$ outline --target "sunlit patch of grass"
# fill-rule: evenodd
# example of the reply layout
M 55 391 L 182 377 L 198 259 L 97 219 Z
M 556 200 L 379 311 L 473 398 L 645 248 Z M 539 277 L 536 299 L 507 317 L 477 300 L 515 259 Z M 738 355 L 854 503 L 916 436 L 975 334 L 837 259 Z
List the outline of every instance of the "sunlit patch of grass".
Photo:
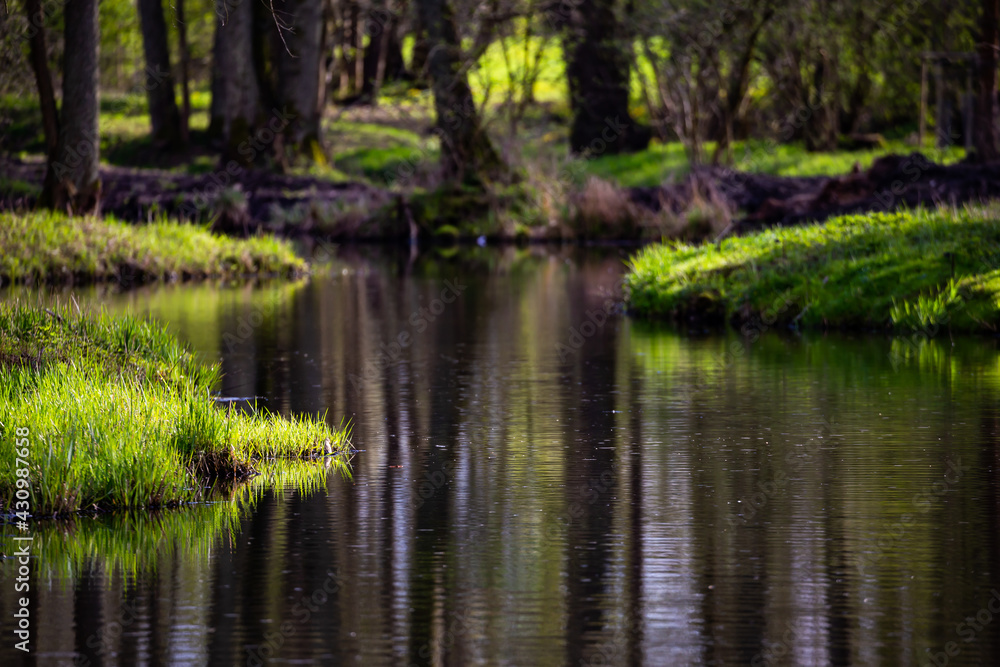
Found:
M 629 154 L 603 155 L 586 162 L 587 173 L 612 181 L 624 187 L 659 185 L 673 176 L 689 172 L 689 164 L 683 145 L 679 142 L 662 143 L 654 142 L 644 151 Z
M 719 246 L 675 244 L 649 247 L 631 261 L 627 284 L 630 311 L 640 316 L 681 319 L 727 318 L 741 320 L 755 316 L 777 324 L 822 327 L 889 327 L 906 330 L 945 325 L 955 330 L 994 331 L 1000 328 L 1000 204 L 992 205 L 845 216 L 814 225 L 774 229 L 723 241 Z
M 111 218 L 69 218 L 65 214 L 45 211 L 13 212 L 0 212 L 0 279 L 10 282 L 94 282 L 126 279 L 131 282 L 147 282 L 152 280 L 213 277 L 230 278 L 260 274 L 296 275 L 306 272 L 305 262 L 297 256 L 288 242 L 265 236 L 243 240 L 212 234 L 204 227 L 161 220 L 147 225 L 124 224 Z
M 890 141 L 884 149 L 823 152 L 807 152 L 800 143 L 783 144 L 761 141 L 735 142 L 733 149 L 733 168 L 742 171 L 792 177 L 843 175 L 851 172 L 855 165 L 864 170 L 872 166 L 875 160 L 890 154 L 909 154 L 918 149 L 901 141 Z M 647 150 L 631 154 L 605 155 L 588 161 L 586 166 L 588 173 L 613 181 L 622 186 L 655 186 L 690 171 L 690 164 L 681 142 L 660 143 L 655 141 Z M 933 161 L 946 164 L 957 162 L 965 157 L 965 151 L 958 146 L 943 149 L 925 148 L 922 153 Z M 706 156 L 710 156 L 715 148 L 714 142 L 706 142 L 703 147 Z
M 363 148 L 341 153 L 337 156 L 336 163 L 345 173 L 363 177 L 379 185 L 390 186 L 396 183 L 405 183 L 421 166 L 425 171 L 428 166 L 437 164 L 438 151 L 426 151 L 404 147 L 393 148 Z
M 384 186 L 399 182 L 409 182 L 418 169 L 424 171 L 436 165 L 438 160 L 437 138 L 432 135 L 425 136 L 411 130 L 386 124 L 340 120 L 326 124 L 326 141 L 333 151 L 333 168 L 350 178 L 367 180 L 377 185 Z
M 217 407 L 209 391 L 218 379 L 219 367 L 202 365 L 162 327 L 131 317 L 92 316 L 2 302 L 0 316 L 0 464 L 13 471 L 18 457 L 28 462 L 32 514 L 59 515 L 86 509 L 132 509 L 169 506 L 202 499 L 206 480 L 247 478 L 262 460 L 311 460 L 341 452 L 347 447 L 347 430 L 330 428 L 321 417 L 296 416 L 287 418 L 257 410 L 249 414 Z M 13 474 L 0 480 L 0 510 L 13 511 L 17 488 Z M 28 451 L 16 447 L 15 429 L 28 429 Z
M 856 165 L 863 170 L 870 168 L 876 159 L 891 154 L 910 154 L 918 149 L 899 140 L 887 142 L 884 148 L 869 150 L 841 150 L 829 152 L 808 152 L 800 143 L 780 144 L 770 142 L 754 141 L 737 143 L 735 150 L 735 168 L 746 171 L 783 176 L 810 176 L 841 175 L 849 173 Z M 947 164 L 957 162 L 965 157 L 964 147 L 951 147 L 942 149 L 926 147 L 920 151 L 931 161 Z

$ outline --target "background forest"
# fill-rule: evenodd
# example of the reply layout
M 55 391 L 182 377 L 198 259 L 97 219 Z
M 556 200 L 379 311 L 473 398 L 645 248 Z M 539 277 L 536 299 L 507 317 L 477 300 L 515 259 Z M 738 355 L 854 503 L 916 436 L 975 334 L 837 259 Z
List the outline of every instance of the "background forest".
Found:
M 657 186 L 699 164 L 720 164 L 751 172 L 796 176 L 840 173 L 867 167 L 880 155 L 918 150 L 941 162 L 961 158 L 963 146 L 982 161 L 995 157 L 996 2 L 907 1 L 735 0 L 729 3 L 590 0 L 468 2 L 464 0 L 264 0 L 206 2 L 202 0 L 18 0 L 4 8 L 0 45 L 0 150 L 9 155 L 50 154 L 73 186 L 68 190 L 50 169 L 43 192 L 31 183 L 33 172 L 11 168 L 1 188 L 8 204 L 20 195 L 80 211 L 95 210 L 98 160 L 124 167 L 160 167 L 191 174 L 221 172 L 199 206 L 174 209 L 162 197 L 154 202 L 168 212 L 245 224 L 245 218 L 267 217 L 275 225 L 299 224 L 300 218 L 352 220 L 354 233 L 382 234 L 389 192 L 438 192 L 442 186 L 491 193 L 490 198 L 407 198 L 403 219 L 438 217 L 466 231 L 511 235 L 570 222 L 577 234 L 607 235 L 623 202 L 618 187 Z M 248 167 L 369 186 L 374 190 L 332 198 L 333 211 L 305 212 L 278 202 L 261 215 L 232 187 Z M 466 229 L 460 222 L 483 210 L 516 212 Z M 677 230 L 674 222 L 655 225 L 655 235 Z M 105 179 L 104 193 L 115 194 L 115 184 Z

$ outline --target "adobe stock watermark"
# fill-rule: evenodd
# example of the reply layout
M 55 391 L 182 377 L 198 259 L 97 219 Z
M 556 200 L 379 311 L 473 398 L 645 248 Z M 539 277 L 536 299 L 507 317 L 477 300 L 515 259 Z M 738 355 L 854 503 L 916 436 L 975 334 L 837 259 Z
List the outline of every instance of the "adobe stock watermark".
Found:
M 342 589 L 342 578 L 336 571 L 328 570 L 327 575 L 322 584 L 318 587 L 308 596 L 303 595 L 295 604 L 291 611 L 293 619 L 283 621 L 276 630 L 266 632 L 263 636 L 263 642 L 256 645 L 246 645 L 245 649 L 248 655 L 246 663 L 247 667 L 262 667 L 273 659 L 288 639 L 296 633 L 298 627 L 307 623 L 318 610 L 327 604 L 330 598 Z
M 857 564 L 857 569 L 860 575 L 867 574 L 867 568 L 876 565 L 890 549 L 904 538 L 908 530 L 916 520 L 915 514 L 927 514 L 949 490 L 960 482 L 964 473 L 972 469 L 962 465 L 960 457 L 947 462 L 947 469 L 941 481 L 934 482 L 928 490 L 914 495 L 910 500 L 914 513 L 906 513 L 893 523 L 884 525 L 881 538 L 866 540 L 867 550 L 860 553 Z
M 445 310 L 448 305 L 454 303 L 468 287 L 455 280 L 444 280 L 444 285 L 437 297 L 431 300 L 429 304 L 412 312 L 407 320 L 411 328 L 404 329 L 388 342 L 383 341 L 379 345 L 377 356 L 365 362 L 360 375 L 348 374 L 348 378 L 356 391 L 361 392 L 366 382 L 377 380 L 380 376 L 381 372 L 400 361 L 403 351 L 413 344 L 414 334 L 422 334 Z
M 587 161 L 595 158 L 605 153 L 609 146 L 621 139 L 629 127 L 628 123 L 621 122 L 620 116 L 612 118 L 607 116 L 604 120 L 605 125 L 601 132 L 601 136 L 593 138 L 589 145 L 578 155 L 567 160 L 552 179 L 546 179 L 538 185 L 551 197 L 558 197 L 560 193 L 558 192 L 555 184 L 571 185 L 581 180 L 588 174 Z
M 555 348 L 561 362 L 565 362 L 572 354 L 579 351 L 583 346 L 586 340 L 597 334 L 605 325 L 610 317 L 620 307 L 620 302 L 607 297 L 601 307 L 586 312 L 586 320 L 577 327 L 570 327 L 568 339 L 565 343 L 561 341 L 555 342 Z
M 805 623 L 801 618 L 794 621 L 786 623 L 785 630 L 780 639 L 753 656 L 750 663 L 752 667 L 765 667 L 782 662 L 788 654 L 805 629 Z
M 894 372 L 898 372 L 901 365 L 913 354 L 918 354 L 922 347 L 939 334 L 942 328 L 947 328 L 956 314 L 965 309 L 969 305 L 960 291 L 948 304 L 946 313 L 939 319 L 933 321 L 929 318 L 921 322 L 920 326 L 907 335 L 893 338 L 889 355 L 891 365 Z M 997 266 L 987 261 L 981 261 L 975 271 L 979 274 L 987 274 L 996 270 Z M 953 262 L 955 257 L 951 257 Z
M 18 640 L 14 645 L 15 649 L 28 653 L 31 639 L 30 582 L 33 536 L 29 534 L 31 513 L 31 463 L 32 453 L 30 431 L 27 427 L 15 427 L 14 432 L 14 443 L 15 465 L 13 469 L 16 491 L 14 495 L 13 515 L 17 520 L 15 525 L 22 534 L 12 537 L 17 544 L 17 548 L 10 557 L 17 565 L 17 575 L 14 579 L 14 591 L 23 595 L 16 600 L 16 610 L 12 615 L 15 620 L 13 633 Z
M 994 621 L 994 615 L 1000 614 L 1000 592 L 995 588 L 990 591 L 992 595 L 985 605 L 978 610 L 974 615 L 967 617 L 955 626 L 955 633 L 961 640 L 962 644 L 970 644 Z M 957 641 L 947 641 L 940 651 L 935 651 L 931 648 L 925 648 L 927 662 L 922 662 L 920 667 L 947 667 L 952 659 L 961 655 L 962 645 Z
M 443 461 L 438 469 L 431 471 L 425 471 L 424 478 L 415 489 L 415 493 L 417 497 L 413 507 L 418 510 L 446 484 L 451 473 L 451 463 L 447 461 Z
M 9 34 L 16 39 L 29 40 L 35 37 L 39 31 L 45 29 L 47 19 L 54 16 L 69 0 L 46 0 L 39 5 L 39 11 L 30 15 L 9 13 L 6 18 L 12 25 L 9 30 Z
M 122 604 L 115 619 L 103 625 L 101 629 L 89 636 L 84 643 L 86 648 L 94 650 L 92 654 L 79 653 L 74 657 L 74 667 L 90 667 L 94 664 L 92 657 L 97 659 L 97 664 L 101 663 L 103 658 L 114 654 L 116 645 L 120 640 L 125 630 L 135 623 L 139 615 L 134 601 L 125 600 Z
M 917 153 L 904 160 L 900 167 L 902 174 L 908 177 L 908 183 L 912 184 L 917 182 L 925 172 L 936 165 L 921 154 Z M 907 183 L 901 179 L 896 179 L 884 189 L 876 192 L 874 196 L 879 203 L 888 210 L 894 208 L 898 200 L 907 190 Z
M 755 315 L 749 318 L 741 325 L 740 330 L 744 340 L 735 340 L 727 347 L 726 351 L 715 366 L 719 371 L 726 371 L 747 354 L 746 343 L 755 344 L 759 338 L 776 324 L 779 317 L 793 306 L 794 302 L 785 295 L 780 295 L 774 299 L 771 305 L 763 309 L 759 315 Z M 711 387 L 713 383 L 703 376 L 700 380 L 692 384 L 687 385 L 679 392 L 681 401 L 688 402 L 692 401 L 695 395 Z
M 190 219 L 195 219 L 212 205 L 220 192 L 234 183 L 237 178 L 246 172 L 246 164 L 252 164 L 296 118 L 296 114 L 286 109 L 273 108 L 266 124 L 258 128 L 247 138 L 242 141 L 237 148 L 237 152 L 244 160 L 243 164 L 234 159 L 230 159 L 223 169 L 216 170 L 207 176 L 208 185 L 197 191 L 179 207 L 178 214 L 186 216 Z
M 769 481 L 758 481 L 755 485 L 756 490 L 748 497 L 740 497 L 736 503 L 739 507 L 739 513 L 735 515 L 731 514 L 727 517 L 727 521 L 730 526 L 741 525 L 748 525 L 753 518 L 775 497 L 784 491 L 789 479 L 788 473 L 783 469 L 776 472 Z M 815 457 L 819 454 L 824 438 L 832 437 L 834 424 L 831 420 L 822 419 L 822 436 L 809 438 L 801 448 L 791 448 L 785 456 L 784 460 L 787 470 L 793 474 L 797 472 L 806 464 L 815 462 Z

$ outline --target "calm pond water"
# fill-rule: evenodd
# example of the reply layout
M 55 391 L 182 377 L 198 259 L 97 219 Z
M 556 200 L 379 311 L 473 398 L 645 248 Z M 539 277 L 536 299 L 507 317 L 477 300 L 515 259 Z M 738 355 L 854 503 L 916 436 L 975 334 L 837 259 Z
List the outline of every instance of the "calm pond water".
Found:
M 356 448 L 353 477 L 247 492 L 242 512 L 220 503 L 127 520 L 104 516 L 40 529 L 30 578 L 35 654 L 29 662 L 44 665 L 424 665 L 971 665 L 1000 664 L 1000 356 L 996 340 L 937 337 L 926 344 L 869 334 L 855 336 L 767 332 L 758 341 L 734 334 L 691 335 L 622 318 L 619 288 L 625 251 L 474 250 L 425 252 L 418 257 L 358 248 L 342 250 L 309 281 L 258 287 L 178 286 L 113 295 L 77 290 L 79 301 L 154 314 L 225 371 L 224 396 L 259 396 L 282 413 L 327 411 L 332 422 L 349 417 Z M 2 561 L 0 665 L 22 664 L 12 634 L 15 564 Z

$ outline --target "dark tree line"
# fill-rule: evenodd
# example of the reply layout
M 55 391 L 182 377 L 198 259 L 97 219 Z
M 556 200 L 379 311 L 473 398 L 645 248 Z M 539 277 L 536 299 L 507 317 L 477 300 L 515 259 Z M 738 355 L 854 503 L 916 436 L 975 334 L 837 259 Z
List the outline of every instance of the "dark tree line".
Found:
M 716 141 L 715 161 L 724 158 L 735 140 L 762 135 L 804 142 L 808 149 L 835 148 L 838 137 L 870 127 L 889 126 L 914 119 L 914 59 L 923 51 L 973 50 L 978 54 L 973 135 L 976 160 L 996 160 L 998 0 L 948 1 L 733 0 L 725 4 L 688 0 L 497 0 L 487 3 L 445 0 L 214 0 L 214 43 L 211 51 L 209 136 L 226 162 L 254 165 L 326 161 L 321 129 L 322 111 L 332 103 L 376 104 L 385 83 L 404 78 L 432 89 L 443 179 L 477 186 L 515 178 L 487 132 L 469 84 L 469 72 L 489 45 L 512 35 L 519 20 L 526 36 L 556 39 L 565 60 L 571 151 L 585 157 L 644 149 L 652 136 L 684 142 L 693 161 L 703 160 L 703 142 Z M 99 201 L 98 71 L 99 63 L 98 0 L 66 0 L 61 69 L 62 107 L 58 109 L 41 0 L 23 0 L 25 13 L 35 29 L 26 43 L 40 102 L 49 164 L 43 199 L 48 205 L 78 212 L 94 211 Z M 190 63 L 184 0 L 175 0 L 168 15 L 162 0 L 137 0 L 152 136 L 155 146 L 174 147 L 188 141 Z M 512 131 L 532 98 L 530 73 L 506 92 L 512 101 L 517 85 L 523 88 L 510 116 Z M 635 116 L 635 89 L 641 91 L 644 121 Z M 403 42 L 408 35 L 414 44 L 409 62 L 404 63 Z M 171 58 L 170 31 L 177 33 L 177 57 Z

